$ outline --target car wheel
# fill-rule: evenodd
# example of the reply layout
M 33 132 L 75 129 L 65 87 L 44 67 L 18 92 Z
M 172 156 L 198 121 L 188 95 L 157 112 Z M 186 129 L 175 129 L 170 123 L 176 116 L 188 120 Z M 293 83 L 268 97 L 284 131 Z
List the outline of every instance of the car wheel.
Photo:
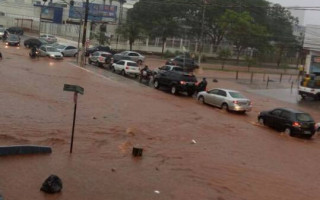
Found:
M 93 62 L 89 59 L 88 58 L 88 63 L 91 64 Z
M 72 56 L 75 57 L 76 57 L 78 53 L 76 53 Z
M 24 46 L 27 48 L 29 48 L 29 45 L 27 44 Z
M 142 63 L 141 59 L 140 61 L 139 59 L 137 62 L 138 65 L 141 65 Z
M 155 79 L 154 84 L 154 88 L 159 89 L 160 85 L 157 79 L 156 81 Z
M 205 100 L 203 96 L 200 96 L 198 99 L 199 102 L 203 104 L 205 104 Z
M 223 103 L 221 107 L 222 109 L 223 110 L 228 112 L 229 110 L 228 105 L 225 103 Z
M 103 64 L 98 62 L 98 67 L 103 67 Z
M 125 70 L 122 70 L 121 73 L 122 76 L 126 76 Z
M 61 53 L 63 57 L 65 56 L 64 53 Z
M 289 136 L 294 136 L 294 134 L 292 132 L 291 128 L 287 127 L 286 127 L 284 131 L 285 134 Z
M 265 122 L 263 118 L 261 117 L 260 116 L 258 120 L 261 125 L 265 125 Z
M 174 85 L 172 85 L 171 88 L 171 94 L 176 95 L 178 92 L 177 87 Z

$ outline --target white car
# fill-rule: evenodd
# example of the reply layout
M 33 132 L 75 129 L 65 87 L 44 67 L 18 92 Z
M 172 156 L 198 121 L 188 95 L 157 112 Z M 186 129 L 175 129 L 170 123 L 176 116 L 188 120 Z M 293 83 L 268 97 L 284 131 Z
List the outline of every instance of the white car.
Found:
M 53 43 L 57 42 L 57 38 L 55 36 L 48 34 L 43 34 L 45 35 L 41 35 L 40 38 L 45 40 L 49 43 Z
M 59 52 L 56 48 L 49 46 L 45 46 L 47 45 L 43 46 L 42 46 L 38 49 L 40 57 L 41 56 L 45 56 L 55 59 L 63 59 L 63 56 L 60 51 Z
M 140 74 L 140 70 L 139 67 L 136 62 L 127 60 L 121 60 L 117 62 L 112 64 L 111 69 L 114 72 L 120 72 L 123 76 L 128 75 L 134 75 L 136 77 Z
M 232 90 L 224 89 L 216 88 L 218 89 L 214 89 L 207 91 L 199 92 L 197 96 L 197 98 L 200 102 L 204 104 L 208 104 L 219 107 L 227 111 L 235 111 L 239 112 L 244 113 L 248 111 L 251 111 L 252 107 L 251 101 L 242 95 L 240 92 Z

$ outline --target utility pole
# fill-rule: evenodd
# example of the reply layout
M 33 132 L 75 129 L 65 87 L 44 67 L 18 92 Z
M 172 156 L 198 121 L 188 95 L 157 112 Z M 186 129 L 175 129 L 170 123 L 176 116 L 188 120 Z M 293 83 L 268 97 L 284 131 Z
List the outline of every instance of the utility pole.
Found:
M 39 36 L 41 36 L 41 21 L 43 8 L 45 4 L 47 1 L 48 0 L 43 0 L 43 4 L 41 6 L 40 4 L 40 9 L 39 24 Z
M 203 4 L 202 15 L 201 30 L 200 41 L 200 48 L 199 50 L 198 63 L 200 67 L 202 55 L 203 49 L 203 43 L 204 27 L 205 16 L 206 6 L 206 0 L 203 0 Z
M 89 0 L 86 0 L 85 9 L 84 23 L 83 28 L 82 45 L 82 52 L 80 66 L 83 67 L 84 67 L 85 63 L 85 54 L 86 44 L 86 40 L 87 24 L 88 20 L 89 4 Z

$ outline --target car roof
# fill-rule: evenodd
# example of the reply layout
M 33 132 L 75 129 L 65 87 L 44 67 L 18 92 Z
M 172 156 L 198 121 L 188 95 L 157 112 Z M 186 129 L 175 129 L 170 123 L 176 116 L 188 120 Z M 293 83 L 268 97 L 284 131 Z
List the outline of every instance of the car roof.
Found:
M 210 90 L 216 89 L 223 90 L 227 92 L 234 92 L 241 93 L 238 91 L 229 89 L 219 88 L 213 88 Z
M 103 53 L 104 54 L 110 54 L 111 56 L 111 53 L 104 51 L 96 51 L 93 53 L 97 53 L 97 52 L 101 54 Z
M 301 111 L 290 108 L 283 108 L 279 107 L 281 108 L 276 108 L 272 110 L 279 109 L 284 110 L 289 112 L 296 113 L 307 113 L 302 111 Z
M 137 63 L 135 61 L 129 60 L 119 60 L 122 61 L 134 63 Z

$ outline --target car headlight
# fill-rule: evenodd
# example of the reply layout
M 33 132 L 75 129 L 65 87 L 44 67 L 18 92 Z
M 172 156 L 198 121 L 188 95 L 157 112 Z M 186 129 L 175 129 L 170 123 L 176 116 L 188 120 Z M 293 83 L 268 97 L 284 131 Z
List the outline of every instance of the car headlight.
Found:
M 51 57 L 55 57 L 52 53 L 50 56 Z

